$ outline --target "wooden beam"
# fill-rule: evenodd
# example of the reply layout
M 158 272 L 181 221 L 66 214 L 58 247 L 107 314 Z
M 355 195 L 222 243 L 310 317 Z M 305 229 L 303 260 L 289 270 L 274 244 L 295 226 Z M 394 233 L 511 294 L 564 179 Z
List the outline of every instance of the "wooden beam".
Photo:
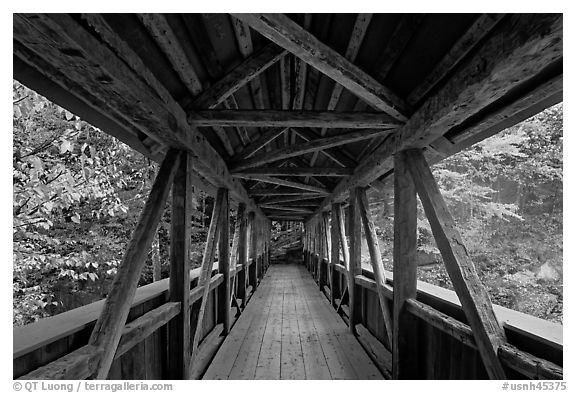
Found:
M 302 208 L 286 206 L 280 206 L 264 204 L 260 204 L 259 206 L 264 210 L 275 210 L 288 211 L 292 212 L 301 213 L 311 214 L 314 212 L 311 210 Z
M 322 198 L 322 196 L 318 194 L 307 194 L 305 195 L 297 195 L 284 197 L 274 198 L 268 199 L 258 203 L 275 204 L 283 204 L 291 202 L 297 202 L 299 201 L 313 199 Z
M 265 131 L 255 140 L 253 141 L 231 159 L 236 160 L 242 160 L 248 158 L 279 136 L 286 132 L 287 128 L 274 128 Z
M 417 150 L 406 150 L 405 155 L 406 163 L 431 226 L 436 243 L 443 257 L 447 270 L 461 303 L 468 322 L 472 328 L 479 351 L 489 376 L 493 379 L 504 379 L 506 376 L 497 355 L 498 347 L 506 342 L 505 332 L 496 317 L 488 293 L 480 281 L 474 265 L 457 230 L 456 225 L 443 199 L 432 173 L 421 152 Z
M 230 18 L 234 29 L 239 51 L 245 59 L 252 55 L 253 51 L 252 39 L 250 29 L 245 23 L 235 18 Z M 262 93 L 262 87 L 260 81 L 260 74 L 249 82 L 250 91 L 251 89 L 255 109 L 264 109 Z
M 248 58 L 208 89 L 202 92 L 186 109 L 189 111 L 195 108 L 204 108 L 209 109 L 214 108 L 242 87 L 255 78 L 285 55 L 287 52 L 275 45 L 270 44 Z
M 498 108 L 489 107 L 505 97 L 509 105 L 548 83 L 555 83 L 557 75 L 562 73 L 562 68 L 556 69 L 562 60 L 563 24 L 561 15 L 555 14 L 538 15 L 518 14 L 510 17 L 498 25 L 471 57 L 462 66 L 455 69 L 450 79 L 436 90 L 435 94 L 423 103 L 406 124 L 389 137 L 372 153 L 361 161 L 355 169 L 354 174 L 340 182 L 329 197 L 325 199 L 317 212 L 328 209 L 333 201 L 342 201 L 349 189 L 358 185 L 367 185 L 393 169 L 392 157 L 396 152 L 413 147 L 424 147 L 451 129 L 488 108 L 493 111 Z M 530 108 L 537 104 L 525 100 L 525 108 Z M 498 129 L 492 129 L 494 133 L 510 125 L 502 123 Z M 551 67 L 555 67 L 553 76 L 547 74 Z
M 331 241 L 331 246 L 330 267 L 329 284 L 331 291 L 331 303 L 334 308 L 336 308 L 336 298 L 341 298 L 341 288 L 336 285 L 337 277 L 337 273 L 335 267 L 340 261 L 340 239 L 339 237 L 340 233 L 339 222 L 337 212 L 340 208 L 340 204 L 333 204 L 331 211 L 330 231 Z
M 195 71 L 167 19 L 165 15 L 156 13 L 154 14 L 137 14 L 138 18 L 148 31 L 156 43 L 167 57 L 176 72 L 190 93 L 194 96 L 198 95 L 202 90 L 202 85 Z
M 83 14 L 78 18 L 63 14 L 14 14 L 14 39 L 40 56 L 58 72 L 54 73 L 46 69 L 39 69 L 59 84 L 68 88 L 71 81 L 84 87 L 82 92 L 74 91 L 74 95 L 95 97 L 111 108 L 106 114 L 114 119 L 120 118 L 167 146 L 188 149 L 192 156 L 195 171 L 214 186 L 226 186 L 235 198 L 245 202 L 250 210 L 258 209 L 250 199 L 242 185 L 230 176 L 225 163 L 208 142 L 204 136 L 187 124 L 185 113 L 171 95 L 128 44 L 121 38 L 100 14 Z M 76 51 L 82 56 L 63 56 L 61 51 L 67 48 Z M 30 59 L 34 64 L 36 60 Z
M 288 176 L 300 177 L 309 176 L 316 176 L 339 177 L 348 176 L 352 174 L 354 169 L 350 168 L 336 167 L 280 167 L 276 168 L 268 167 L 262 168 L 249 168 L 241 170 L 232 170 L 231 173 L 233 177 L 242 177 L 242 175 Z
M 94 374 L 97 370 L 99 362 L 103 354 L 103 349 L 90 345 L 86 345 L 60 358 L 25 375 L 19 378 L 21 380 L 83 380 L 88 378 Z
M 147 253 L 162 215 L 166 200 L 171 187 L 180 158 L 178 151 L 170 150 L 161 166 L 131 239 L 127 247 L 121 264 L 115 277 L 101 313 L 92 332 L 88 344 L 103 350 L 102 359 L 98 367 L 97 379 L 106 379 L 127 318 L 140 276 L 141 271 L 146 261 Z
M 359 202 L 357 198 L 358 194 L 357 189 L 351 189 L 349 195 L 349 229 L 350 249 L 348 269 L 349 285 L 348 284 L 349 304 L 349 326 L 351 334 L 355 334 L 355 326 L 360 318 L 360 311 L 357 307 L 359 303 L 357 296 L 359 295 L 355 290 L 355 284 L 354 277 L 362 272 L 361 261 L 361 251 L 362 245 L 361 228 L 361 218 Z
M 226 336 L 230 330 L 230 257 L 230 245 L 229 241 L 230 223 L 230 215 L 228 195 L 228 191 L 224 189 L 223 192 L 221 211 L 220 235 L 218 247 L 218 260 L 219 272 L 223 275 L 224 281 L 218 290 L 218 309 L 217 323 L 223 323 L 223 331 Z
M 458 40 L 428 75 L 408 96 L 407 101 L 412 105 L 416 104 L 438 83 L 468 55 L 481 40 L 485 38 L 502 19 L 506 14 L 481 14 L 478 18 Z
M 248 127 L 308 127 L 328 129 L 334 128 L 353 129 L 390 129 L 397 128 L 402 124 L 385 114 L 369 112 L 347 112 L 287 110 L 229 110 L 219 109 L 217 110 L 196 110 L 188 113 L 188 121 L 191 125 L 199 127 L 212 127 L 216 126 L 223 127 L 241 126 Z
M 310 65 L 342 85 L 353 93 L 373 106 L 389 114 L 397 120 L 405 121 L 408 110 L 406 104 L 389 89 L 381 85 L 373 78 L 351 63 L 335 51 L 321 42 L 286 16 L 281 14 L 232 14 L 234 16 L 248 24 L 252 28 L 282 47 L 289 51 Z
M 218 236 L 221 229 L 220 226 L 221 222 L 222 208 L 226 191 L 224 188 L 219 188 L 217 194 L 215 201 L 202 260 L 201 270 L 197 285 L 198 288 L 202 288 L 202 294 L 200 307 L 198 311 L 196 319 L 193 318 L 193 332 L 194 330 L 191 352 L 191 364 L 193 367 L 195 358 L 197 355 L 197 349 L 201 338 L 204 315 L 210 289 L 210 277 L 212 272 L 213 262 L 218 241 Z
M 393 364 L 392 373 L 394 379 L 415 379 L 418 374 L 418 332 L 413 319 L 407 312 L 407 301 L 416 298 L 417 286 L 417 261 L 416 257 L 417 245 L 417 199 L 415 187 L 407 167 L 408 161 L 405 152 L 398 152 L 395 157 L 394 196 L 394 211 L 393 286 L 393 321 L 392 348 Z
M 273 184 L 290 187 L 303 190 L 314 192 L 321 194 L 329 194 L 328 190 L 322 187 L 318 187 L 297 182 L 291 181 L 269 176 L 261 175 L 236 174 L 235 178 L 236 177 L 251 180 Z
M 289 146 L 260 154 L 247 159 L 231 163 L 230 168 L 237 171 L 243 169 L 262 165 L 291 157 L 298 156 L 332 147 L 355 142 L 362 140 L 369 139 L 382 134 L 392 132 L 389 130 L 361 130 L 346 133 L 339 135 L 323 138 L 307 142 Z
M 190 270 L 190 264 L 189 251 L 191 232 L 192 204 L 192 188 L 191 184 L 192 168 L 187 153 L 182 153 L 174 180 L 172 192 L 172 206 L 170 240 L 170 263 L 169 302 L 179 302 L 181 306 L 180 314 L 168 324 L 168 374 L 171 379 L 188 379 L 188 374 L 190 367 L 190 309 L 189 304 L 190 282 L 189 274 Z
M 258 190 L 251 191 L 250 195 L 253 196 L 301 196 L 318 197 L 323 195 L 323 193 L 314 192 L 310 191 L 303 191 L 295 189 L 256 189 Z
M 300 216 L 285 216 L 271 215 L 267 217 L 271 220 L 280 221 L 304 221 L 306 217 Z
M 368 201 L 365 189 L 357 188 L 357 201 L 364 228 L 364 232 L 366 239 L 370 256 L 370 259 L 377 287 L 377 292 L 385 327 L 388 344 L 390 348 L 392 344 L 393 329 L 391 314 L 387 299 L 384 292 L 384 286 L 386 283 L 386 278 L 377 234 L 371 215 Z
M 258 284 L 257 270 L 258 258 L 258 251 L 257 247 L 258 237 L 258 225 L 254 214 L 250 213 L 248 216 L 249 240 L 249 258 L 255 263 L 249 267 L 248 277 L 249 279 L 249 283 L 252 287 L 252 292 L 256 291 Z
M 338 148 L 334 148 L 326 149 L 321 151 L 327 158 L 339 165 L 345 167 L 352 168 L 356 167 L 357 163 L 356 159 L 351 156 L 343 147 Z M 313 140 L 320 139 L 324 136 L 322 134 L 311 128 L 297 128 L 293 131 L 308 142 Z M 386 136 L 388 134 L 382 134 L 382 136 Z M 305 166 L 310 166 L 307 162 Z M 304 162 L 303 164 L 298 166 L 304 166 Z M 376 137 L 372 139 L 379 138 Z
M 248 275 L 247 270 L 248 266 L 247 249 L 247 216 L 244 205 L 240 203 L 236 217 L 237 223 L 236 228 L 237 226 L 239 234 L 238 241 L 238 259 L 237 263 L 242 265 L 242 269 L 238 275 L 238 289 L 237 296 L 242 299 L 243 306 L 245 306 L 247 300 L 246 296 L 247 280 Z

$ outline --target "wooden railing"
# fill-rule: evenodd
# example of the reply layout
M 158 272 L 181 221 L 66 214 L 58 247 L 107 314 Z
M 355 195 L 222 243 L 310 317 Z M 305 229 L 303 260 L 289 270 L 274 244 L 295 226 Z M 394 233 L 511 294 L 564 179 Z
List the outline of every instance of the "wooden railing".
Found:
M 98 355 L 94 348 L 88 345 L 88 339 L 103 307 L 104 300 L 96 302 L 22 327 L 15 328 L 13 332 L 13 378 L 34 379 L 58 378 L 73 379 L 82 379 L 90 377 L 94 373 Z M 138 288 L 107 379 L 167 379 L 166 369 L 168 353 L 166 324 L 180 312 L 180 302 L 168 302 L 169 279 L 164 279 Z M 225 337 L 221 335 L 224 325 L 215 323 L 218 312 L 218 288 L 224 284 L 223 274 L 218 273 L 218 264 L 214 262 L 205 316 L 202 323 L 201 340 L 190 374 L 192 378 L 200 378 Z M 248 263 L 249 274 L 248 291 L 245 298 L 247 303 L 265 272 L 266 266 L 262 264 L 263 254 L 257 265 L 252 257 Z M 203 288 L 197 286 L 201 268 L 190 270 L 190 309 L 200 303 Z M 243 266 L 239 263 L 230 273 L 232 284 L 236 275 L 243 272 Z M 239 315 L 235 301 L 231 309 L 231 318 L 233 324 Z M 242 303 L 239 287 L 231 289 Z
M 427 283 L 418 281 L 417 297 L 408 301 L 407 308 L 413 319 L 418 335 L 409 339 L 418 341 L 418 361 L 416 374 L 419 378 L 434 379 L 484 379 L 488 377 L 460 303 L 455 292 Z M 510 379 L 563 379 L 563 351 L 562 326 L 496 305 L 495 312 L 506 333 L 507 343 L 499 348 L 498 355 Z M 392 368 L 391 348 L 387 345 L 386 332 L 373 273 L 371 267 L 362 265 L 362 274 L 355 277 L 356 308 L 360 310 L 360 317 L 356 328 L 357 338 L 383 373 L 390 376 Z M 326 296 L 330 300 L 329 264 L 327 259 L 320 259 L 318 254 L 305 251 L 305 264 Z M 333 282 L 335 294 L 342 294 L 346 285 L 346 271 L 344 263 L 336 264 Z M 386 272 L 385 294 L 391 311 L 393 307 L 393 276 L 391 272 Z M 349 323 L 349 309 L 347 305 L 340 306 L 340 299 L 336 299 L 334 306 L 347 324 Z

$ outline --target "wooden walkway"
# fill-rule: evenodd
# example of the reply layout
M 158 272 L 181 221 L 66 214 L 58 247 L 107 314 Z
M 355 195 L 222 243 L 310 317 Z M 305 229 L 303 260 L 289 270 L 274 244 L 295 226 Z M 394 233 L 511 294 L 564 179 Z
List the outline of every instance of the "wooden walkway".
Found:
M 366 354 L 358 342 L 350 333 L 346 325 L 334 311 L 327 300 L 319 291 L 308 271 L 303 266 L 293 265 L 271 265 L 249 304 L 222 345 L 205 374 L 203 379 L 383 379 L 382 375 Z

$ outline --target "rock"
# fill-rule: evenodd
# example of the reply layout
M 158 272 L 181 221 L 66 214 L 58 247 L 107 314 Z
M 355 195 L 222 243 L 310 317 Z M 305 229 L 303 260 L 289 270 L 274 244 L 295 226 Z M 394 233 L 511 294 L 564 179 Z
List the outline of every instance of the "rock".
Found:
M 559 279 L 560 275 L 559 274 L 553 266 L 548 262 L 547 262 L 540 266 L 538 270 L 537 275 L 536 274 L 537 279 L 547 281 L 554 281 L 558 279 Z

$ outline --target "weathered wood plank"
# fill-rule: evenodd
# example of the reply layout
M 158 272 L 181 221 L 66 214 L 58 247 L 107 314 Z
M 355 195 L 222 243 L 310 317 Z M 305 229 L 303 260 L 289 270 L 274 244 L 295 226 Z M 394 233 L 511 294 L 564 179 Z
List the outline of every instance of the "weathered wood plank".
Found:
M 364 228 L 364 232 L 366 239 L 370 256 L 370 259 L 375 278 L 380 306 L 385 326 L 385 334 L 391 347 L 393 332 L 392 319 L 390 309 L 388 304 L 388 300 L 385 295 L 384 285 L 386 284 L 386 280 L 382 258 L 380 250 L 378 237 L 376 231 L 371 215 L 368 199 L 364 189 L 357 188 L 357 198 L 359 210 Z
M 348 284 L 349 307 L 350 309 L 349 320 L 350 318 L 349 327 L 351 333 L 355 335 L 355 326 L 360 316 L 360 311 L 357 307 L 357 299 L 358 294 L 355 290 L 355 284 L 354 277 L 362 272 L 361 261 L 361 244 L 362 240 L 361 233 L 361 218 L 359 202 L 357 198 L 358 193 L 356 189 L 351 189 L 349 195 L 349 233 L 350 245 L 348 269 L 349 285 Z
M 406 311 L 416 316 L 435 328 L 440 330 L 448 334 L 455 339 L 465 345 L 473 349 L 477 349 L 472 330 L 469 326 L 423 303 L 418 301 L 413 298 L 408 298 L 405 302 L 404 306 Z
M 191 94 L 195 96 L 202 91 L 202 85 L 195 71 L 168 21 L 164 15 L 156 13 L 154 14 L 138 14 L 139 19 L 167 57 L 182 81 Z
M 361 324 L 356 324 L 357 338 L 358 340 L 368 355 L 377 366 L 380 371 L 387 379 L 391 379 L 392 369 L 392 353 Z
M 563 369 L 555 364 L 551 362 L 541 359 L 520 350 L 508 344 L 504 344 L 498 349 L 498 354 L 503 363 L 509 367 L 532 379 L 557 380 L 563 380 Z
M 291 52 L 305 62 L 336 81 L 361 98 L 376 108 L 388 113 L 395 118 L 401 121 L 406 121 L 407 105 L 389 89 L 383 86 L 328 46 L 322 43 L 311 34 L 292 21 L 287 16 L 280 14 L 232 14 L 237 18 L 241 20 L 280 46 Z
M 496 317 L 488 293 L 480 281 L 474 265 L 457 230 L 456 225 L 444 201 L 431 171 L 420 150 L 406 150 L 405 155 L 407 166 L 431 226 L 436 242 L 444 260 L 445 265 L 461 303 L 465 314 L 474 334 L 478 348 L 490 377 L 494 379 L 504 379 L 506 376 L 497 355 L 497 348 L 507 341 L 502 327 Z
M 221 220 L 219 233 L 220 235 L 218 246 L 218 263 L 219 271 L 223 276 L 223 283 L 219 286 L 218 295 L 218 300 L 217 311 L 218 309 L 217 323 L 223 323 L 223 334 L 228 334 L 230 330 L 230 295 L 230 244 L 229 240 L 230 222 L 230 213 L 229 206 L 228 191 L 224 189 L 224 194 L 222 204 Z
M 252 167 L 259 166 L 272 162 L 309 153 L 363 140 L 373 138 L 379 135 L 388 134 L 392 133 L 392 130 L 375 130 L 370 129 L 343 133 L 339 135 L 317 139 L 302 143 L 287 146 L 257 155 L 251 157 L 243 160 L 231 162 L 230 169 L 236 171 Z
M 308 127 L 328 129 L 334 128 L 355 129 L 363 129 L 367 128 L 378 129 L 390 129 L 397 128 L 402 124 L 385 114 L 369 112 L 349 112 L 286 110 L 276 110 L 272 109 L 262 110 L 234 110 L 219 109 L 215 110 L 196 110 L 188 114 L 188 121 L 191 125 L 199 127 L 231 127 L 235 126 L 254 127 L 278 127 L 282 128 L 295 127 Z
M 103 349 L 103 358 L 99 365 L 97 378 L 102 380 L 106 378 L 121 336 L 123 326 L 126 321 L 138 282 L 141 271 L 146 261 L 147 253 L 157 228 L 181 156 L 179 152 L 170 150 L 162 164 L 133 234 L 106 300 L 101 314 L 90 337 L 89 345 Z
M 239 65 L 209 88 L 205 90 L 186 108 L 189 112 L 194 110 L 194 108 L 205 108 L 209 109 L 214 108 L 242 87 L 255 78 L 285 55 L 286 51 L 276 45 L 270 44 L 246 59 Z
M 181 302 L 181 313 L 169 323 L 168 330 L 169 339 L 168 344 L 168 374 L 171 379 L 187 379 L 190 366 L 190 309 L 189 305 L 190 283 L 189 273 L 190 269 L 190 262 L 189 253 L 192 210 L 192 195 L 191 176 L 192 164 L 187 153 L 183 153 L 175 176 L 172 192 L 172 208 L 170 242 L 170 268 L 169 291 L 170 302 Z
M 162 305 L 125 325 L 114 359 L 117 359 L 136 345 L 143 341 L 149 336 L 157 331 L 161 327 L 165 325 L 181 312 L 181 304 L 178 302 L 170 302 Z
M 196 360 L 189 373 L 189 379 L 194 380 L 200 379 L 224 340 L 225 338 L 222 334 L 224 328 L 223 324 L 218 324 L 213 329 L 201 342 L 198 348 L 198 353 Z
M 395 157 L 394 196 L 394 260 L 393 264 L 394 268 L 393 325 L 392 343 L 393 363 L 393 378 L 398 379 L 412 379 L 417 377 L 418 363 L 419 359 L 417 343 L 418 333 L 413 320 L 407 315 L 406 306 L 406 300 L 416 298 L 417 284 L 417 263 L 416 259 L 417 239 L 417 203 L 416 190 L 408 169 L 408 159 L 405 152 L 398 152 Z
M 340 146 L 327 149 L 321 151 L 327 158 L 339 165 L 345 167 L 352 168 L 356 167 L 357 163 L 356 159 L 353 157 Z M 302 138 L 307 141 L 311 141 L 323 138 L 322 134 L 314 129 L 310 128 L 295 128 L 293 132 Z M 309 163 L 294 163 L 298 166 L 307 166 Z M 382 136 L 386 136 L 388 134 L 382 134 Z
M 82 380 L 88 378 L 96 372 L 99 364 L 103 356 L 103 349 L 90 345 L 86 345 L 77 350 L 70 353 L 57 360 L 39 368 L 19 378 L 22 380 L 57 380 L 61 379 L 70 380 Z
M 293 181 L 286 180 L 275 177 L 263 175 L 241 174 L 236 174 L 235 177 L 245 179 L 258 181 L 266 183 L 273 184 L 290 187 L 303 190 L 314 192 L 321 194 L 328 194 L 329 192 L 327 189 L 320 187 L 310 185 Z

